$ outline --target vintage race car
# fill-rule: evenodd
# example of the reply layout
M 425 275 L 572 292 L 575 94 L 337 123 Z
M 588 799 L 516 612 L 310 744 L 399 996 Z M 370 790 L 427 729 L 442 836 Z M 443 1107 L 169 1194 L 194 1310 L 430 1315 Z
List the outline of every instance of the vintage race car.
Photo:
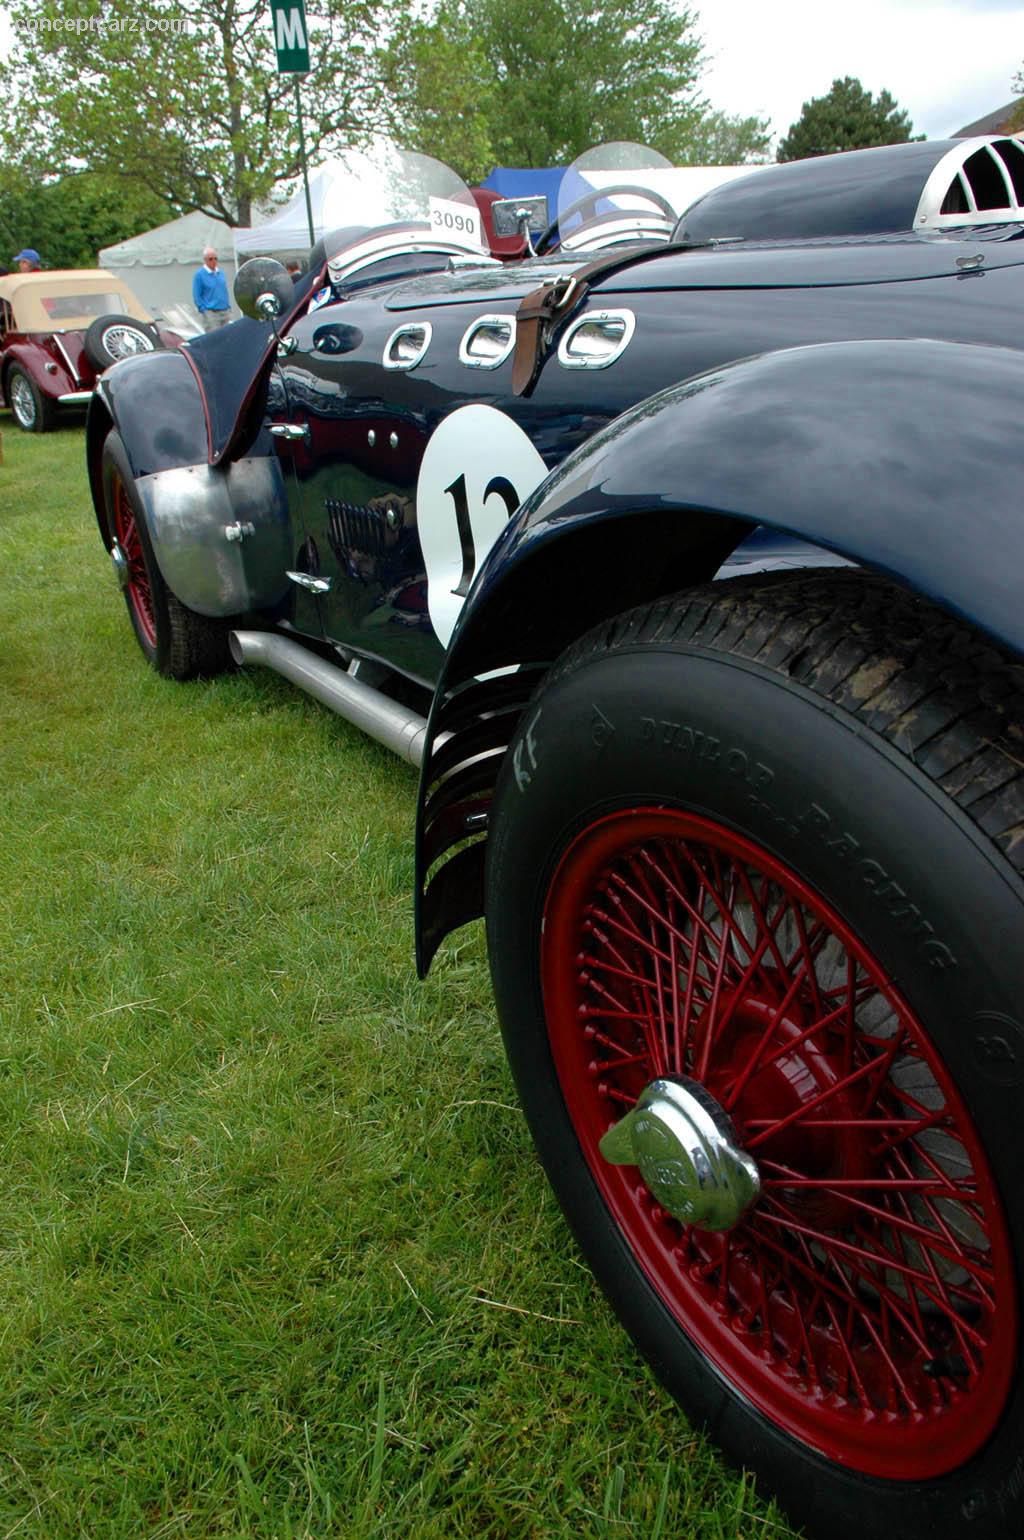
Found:
M 159 328 L 119 276 L 100 270 L 62 270 L 16 274 L 0 279 L 0 399 L 10 407 L 16 422 L 26 432 L 45 432 L 54 426 L 60 408 L 87 406 L 100 372 L 121 358 L 179 344 L 179 335 Z
M 173 679 L 255 664 L 277 670 L 421 768 L 415 932 L 421 972 L 447 933 L 483 914 L 501 1028 L 531 1131 L 568 1220 L 625 1327 L 687 1411 L 817 1536 L 1010 1540 L 1024 1527 L 1021 1277 L 1024 1266 L 1024 535 L 1018 441 L 1024 411 L 1024 146 L 1009 138 L 911 144 L 762 169 L 710 192 L 675 220 L 632 169 L 565 200 L 524 262 L 499 264 L 467 250 L 410 195 L 393 224 L 351 229 L 327 240 L 298 291 L 271 262 L 240 269 L 236 293 L 249 318 L 181 349 L 123 361 L 102 376 L 87 422 L 88 466 L 99 525 L 145 658 Z

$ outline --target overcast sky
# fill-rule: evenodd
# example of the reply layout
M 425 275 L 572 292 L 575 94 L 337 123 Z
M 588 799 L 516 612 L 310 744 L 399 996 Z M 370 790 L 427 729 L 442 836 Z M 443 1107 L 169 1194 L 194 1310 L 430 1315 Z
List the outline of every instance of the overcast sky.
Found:
M 1024 0 L 847 0 L 693 0 L 712 63 L 703 86 L 713 106 L 734 114 L 757 113 L 769 117 L 774 135 L 781 136 L 798 116 L 805 99 L 826 93 L 834 77 L 853 74 L 874 94 L 885 87 L 911 115 L 916 131 L 939 138 L 1011 100 L 1013 76 L 1024 60 Z M 6 53 L 10 30 L 0 2 L 0 58 Z M 145 14 L 145 0 L 139 0 L 139 15 Z
M 782 136 L 799 115 L 804 100 L 827 93 L 833 78 L 854 75 L 873 93 L 887 88 L 913 120 L 915 131 L 939 139 L 1012 99 L 1012 79 L 1024 60 L 1024 3 L 1020 0 L 855 0 L 846 4 L 822 0 L 695 0 L 712 66 L 703 80 L 705 92 L 714 106 L 730 113 L 757 113 L 771 118 L 773 133 Z

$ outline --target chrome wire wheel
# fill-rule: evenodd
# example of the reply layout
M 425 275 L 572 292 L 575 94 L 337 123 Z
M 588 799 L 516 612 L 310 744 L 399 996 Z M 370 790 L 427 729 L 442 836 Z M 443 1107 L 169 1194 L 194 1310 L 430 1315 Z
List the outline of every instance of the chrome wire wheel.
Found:
M 9 382 L 9 396 L 11 409 L 16 421 L 23 430 L 30 432 L 36 429 L 38 414 L 38 407 L 36 397 L 31 382 L 20 372 L 13 372 Z
M 867 949 L 825 900 L 769 852 L 720 824 L 681 810 L 642 807 L 601 817 L 573 839 L 556 869 L 544 907 L 541 982 L 549 1040 L 561 1091 L 585 1159 L 623 1238 L 668 1310 L 734 1389 L 785 1432 L 854 1472 L 906 1480 L 934 1478 L 962 1464 L 986 1442 L 1001 1416 L 1011 1387 L 1017 1336 L 1015 1277 L 1002 1205 L 974 1122 L 924 1027 Z M 733 1228 L 719 1234 L 681 1223 L 660 1207 L 634 1167 L 608 1163 L 598 1146 L 653 1080 L 683 1076 L 701 1085 L 732 1121 L 741 1147 L 758 1165 L 761 1196 Z
M 103 334 L 103 345 L 111 360 L 115 362 L 124 358 L 154 351 L 154 344 L 152 338 L 139 328 L 125 324 L 117 324 L 109 327 Z

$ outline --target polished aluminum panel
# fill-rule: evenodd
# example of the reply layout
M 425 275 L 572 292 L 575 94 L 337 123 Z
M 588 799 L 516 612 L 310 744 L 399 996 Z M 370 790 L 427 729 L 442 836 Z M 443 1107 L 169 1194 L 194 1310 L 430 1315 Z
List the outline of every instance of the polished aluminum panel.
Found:
M 223 467 L 193 465 L 142 476 L 136 482 L 158 566 L 166 583 L 185 606 L 210 617 L 228 617 L 275 606 L 289 589 L 285 571 L 292 557 L 287 495 L 280 467 L 275 457 L 251 457 Z M 234 531 L 251 524 L 253 532 L 240 541 Z

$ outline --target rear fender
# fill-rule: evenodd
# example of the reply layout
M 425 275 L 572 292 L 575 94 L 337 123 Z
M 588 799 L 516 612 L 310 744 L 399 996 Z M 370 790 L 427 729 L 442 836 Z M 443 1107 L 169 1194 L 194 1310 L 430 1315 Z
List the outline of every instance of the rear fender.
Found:
M 617 612 L 740 569 L 738 549 L 759 525 L 789 544 L 788 568 L 840 561 L 871 568 L 987 633 L 1008 650 L 1024 653 L 1024 521 L 1016 444 L 1024 405 L 1024 355 L 1009 349 L 919 340 L 887 340 L 819 345 L 764 355 L 723 367 L 643 401 L 600 431 L 551 474 L 514 514 L 479 572 L 455 628 L 432 708 L 422 773 L 417 824 L 417 960 L 422 973 L 445 932 L 481 912 L 483 836 L 466 846 L 471 831 L 483 829 L 490 786 L 518 717 L 506 714 L 503 742 L 492 745 L 489 780 L 474 760 L 472 822 L 458 829 L 450 808 L 459 804 L 458 752 L 450 735 L 456 722 L 468 738 L 492 717 L 486 671 L 519 666 L 535 677 L 579 634 Z M 456 843 L 463 847 L 449 864 L 429 873 Z
M 120 434 L 133 472 L 156 561 L 166 584 L 187 607 L 209 617 L 227 617 L 275 607 L 285 595 L 292 543 L 284 479 L 268 433 L 261 431 L 249 455 L 224 466 L 210 466 L 208 429 L 203 399 L 194 372 L 181 352 L 169 349 L 118 362 L 102 376 L 90 406 L 87 422 L 87 459 L 92 497 L 102 537 L 108 550 L 112 542 L 102 487 L 102 445 L 112 428 Z

